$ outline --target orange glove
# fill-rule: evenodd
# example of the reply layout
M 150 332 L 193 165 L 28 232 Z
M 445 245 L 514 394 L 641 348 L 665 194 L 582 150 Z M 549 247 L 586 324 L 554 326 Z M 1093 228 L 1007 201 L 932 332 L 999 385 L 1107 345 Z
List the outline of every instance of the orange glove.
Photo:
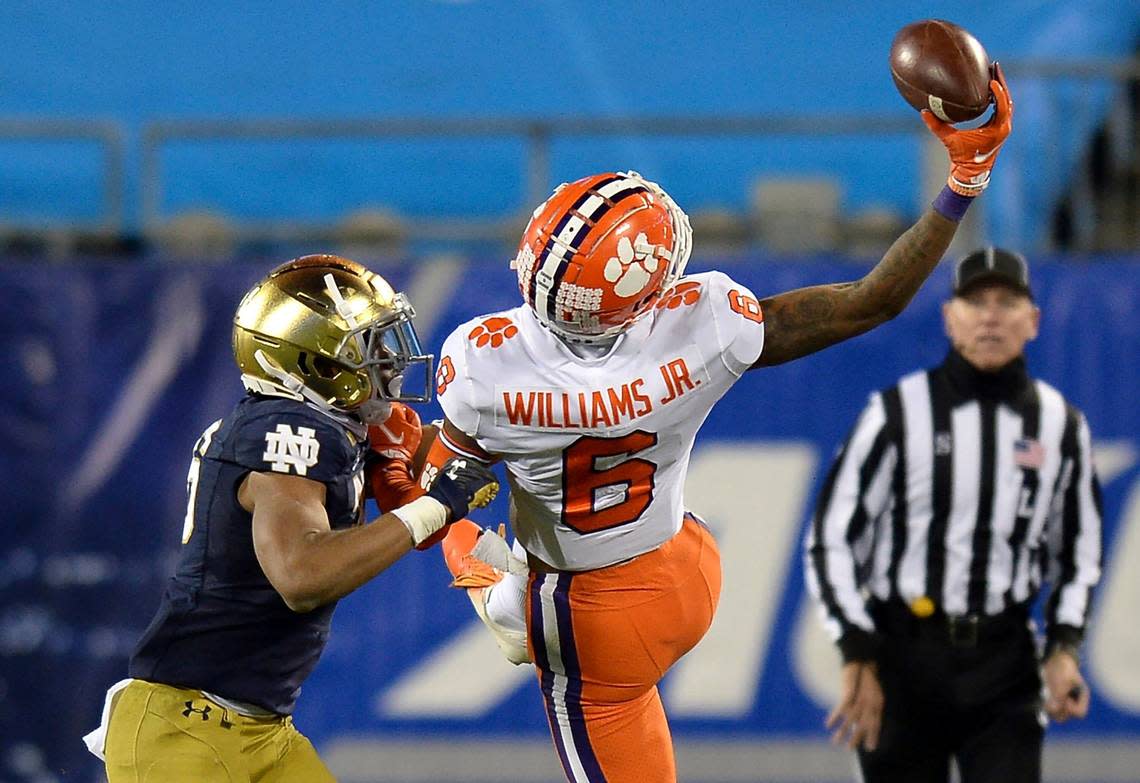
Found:
M 368 436 L 372 450 L 385 457 L 402 460 L 410 464 L 419 446 L 422 436 L 422 428 L 419 416 L 413 409 L 399 402 L 392 402 L 390 416 L 381 425 L 373 425 L 368 428 Z
M 366 464 L 366 479 L 371 493 L 382 513 L 399 507 L 422 495 L 424 491 L 412 475 L 412 459 L 421 442 L 422 430 L 419 416 L 414 410 L 398 402 L 392 402 L 390 416 L 380 425 L 373 425 L 368 428 L 368 437 L 373 454 Z
M 967 130 L 956 129 L 952 124 L 941 120 L 928 110 L 923 110 L 920 115 L 927 126 L 939 139 L 948 150 L 951 163 L 951 168 L 947 183 L 950 189 L 963 196 L 972 197 L 979 195 L 988 185 L 991 171 L 998 152 L 1010 132 L 1012 125 L 1013 106 L 1001 67 L 995 61 L 990 87 L 995 103 L 994 113 L 986 123 L 978 128 Z
M 425 491 L 411 474 L 410 463 L 399 459 L 380 458 L 366 463 L 365 471 L 369 490 L 382 514 L 403 506 L 423 495 Z

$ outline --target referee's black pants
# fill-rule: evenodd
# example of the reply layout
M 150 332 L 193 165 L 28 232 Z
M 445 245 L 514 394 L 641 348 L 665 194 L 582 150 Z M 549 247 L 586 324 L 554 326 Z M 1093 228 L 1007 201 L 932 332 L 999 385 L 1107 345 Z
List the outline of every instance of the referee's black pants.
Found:
M 1040 783 L 1043 728 L 1040 679 L 1034 639 L 1023 612 L 1013 612 L 998 618 L 985 618 L 980 625 L 951 626 L 943 614 L 920 621 L 903 608 L 887 605 L 871 609 L 887 639 L 878 670 L 885 700 L 880 742 L 874 752 L 859 751 L 859 761 L 865 783 L 948 783 L 951 757 L 957 762 L 962 783 Z

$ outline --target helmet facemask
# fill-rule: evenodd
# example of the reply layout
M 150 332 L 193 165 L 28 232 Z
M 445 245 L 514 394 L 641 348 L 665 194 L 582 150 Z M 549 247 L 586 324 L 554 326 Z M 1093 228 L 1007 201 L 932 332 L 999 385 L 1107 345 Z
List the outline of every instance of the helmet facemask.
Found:
M 346 336 L 346 343 L 353 342 L 357 350 L 346 353 L 364 357 L 358 363 L 347 357 L 339 362 L 348 371 L 366 373 L 373 393 L 355 411 L 366 423 L 380 423 L 388 418 L 391 401 L 412 402 L 427 402 L 431 401 L 433 368 L 431 355 L 424 354 L 411 320 L 414 316 L 414 310 L 403 293 L 397 293 L 394 300 L 398 315 L 393 319 L 364 326 Z

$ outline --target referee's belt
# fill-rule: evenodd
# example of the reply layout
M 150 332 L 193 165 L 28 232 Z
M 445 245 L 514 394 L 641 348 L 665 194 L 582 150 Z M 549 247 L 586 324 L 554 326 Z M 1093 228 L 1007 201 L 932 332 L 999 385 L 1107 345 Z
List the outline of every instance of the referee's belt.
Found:
M 892 600 L 883 602 L 877 601 L 871 604 L 870 613 L 879 631 L 886 636 L 899 636 L 941 642 L 954 647 L 973 648 L 986 641 L 1003 639 L 1027 627 L 1028 609 L 1023 605 L 1011 605 L 1001 612 L 993 615 L 976 614 L 950 615 L 937 608 L 927 617 L 919 617 L 902 600 Z

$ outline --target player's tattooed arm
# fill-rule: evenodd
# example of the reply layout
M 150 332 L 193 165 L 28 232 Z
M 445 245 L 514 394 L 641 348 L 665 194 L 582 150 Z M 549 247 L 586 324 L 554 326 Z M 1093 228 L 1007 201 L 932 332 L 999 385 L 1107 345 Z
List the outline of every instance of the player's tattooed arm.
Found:
M 860 281 L 805 287 L 760 300 L 765 327 L 764 351 L 752 368 L 779 364 L 807 355 L 865 332 L 897 315 L 902 311 L 945 253 L 957 227 L 955 223 L 929 209 L 915 224 L 895 241 L 880 261 Z

